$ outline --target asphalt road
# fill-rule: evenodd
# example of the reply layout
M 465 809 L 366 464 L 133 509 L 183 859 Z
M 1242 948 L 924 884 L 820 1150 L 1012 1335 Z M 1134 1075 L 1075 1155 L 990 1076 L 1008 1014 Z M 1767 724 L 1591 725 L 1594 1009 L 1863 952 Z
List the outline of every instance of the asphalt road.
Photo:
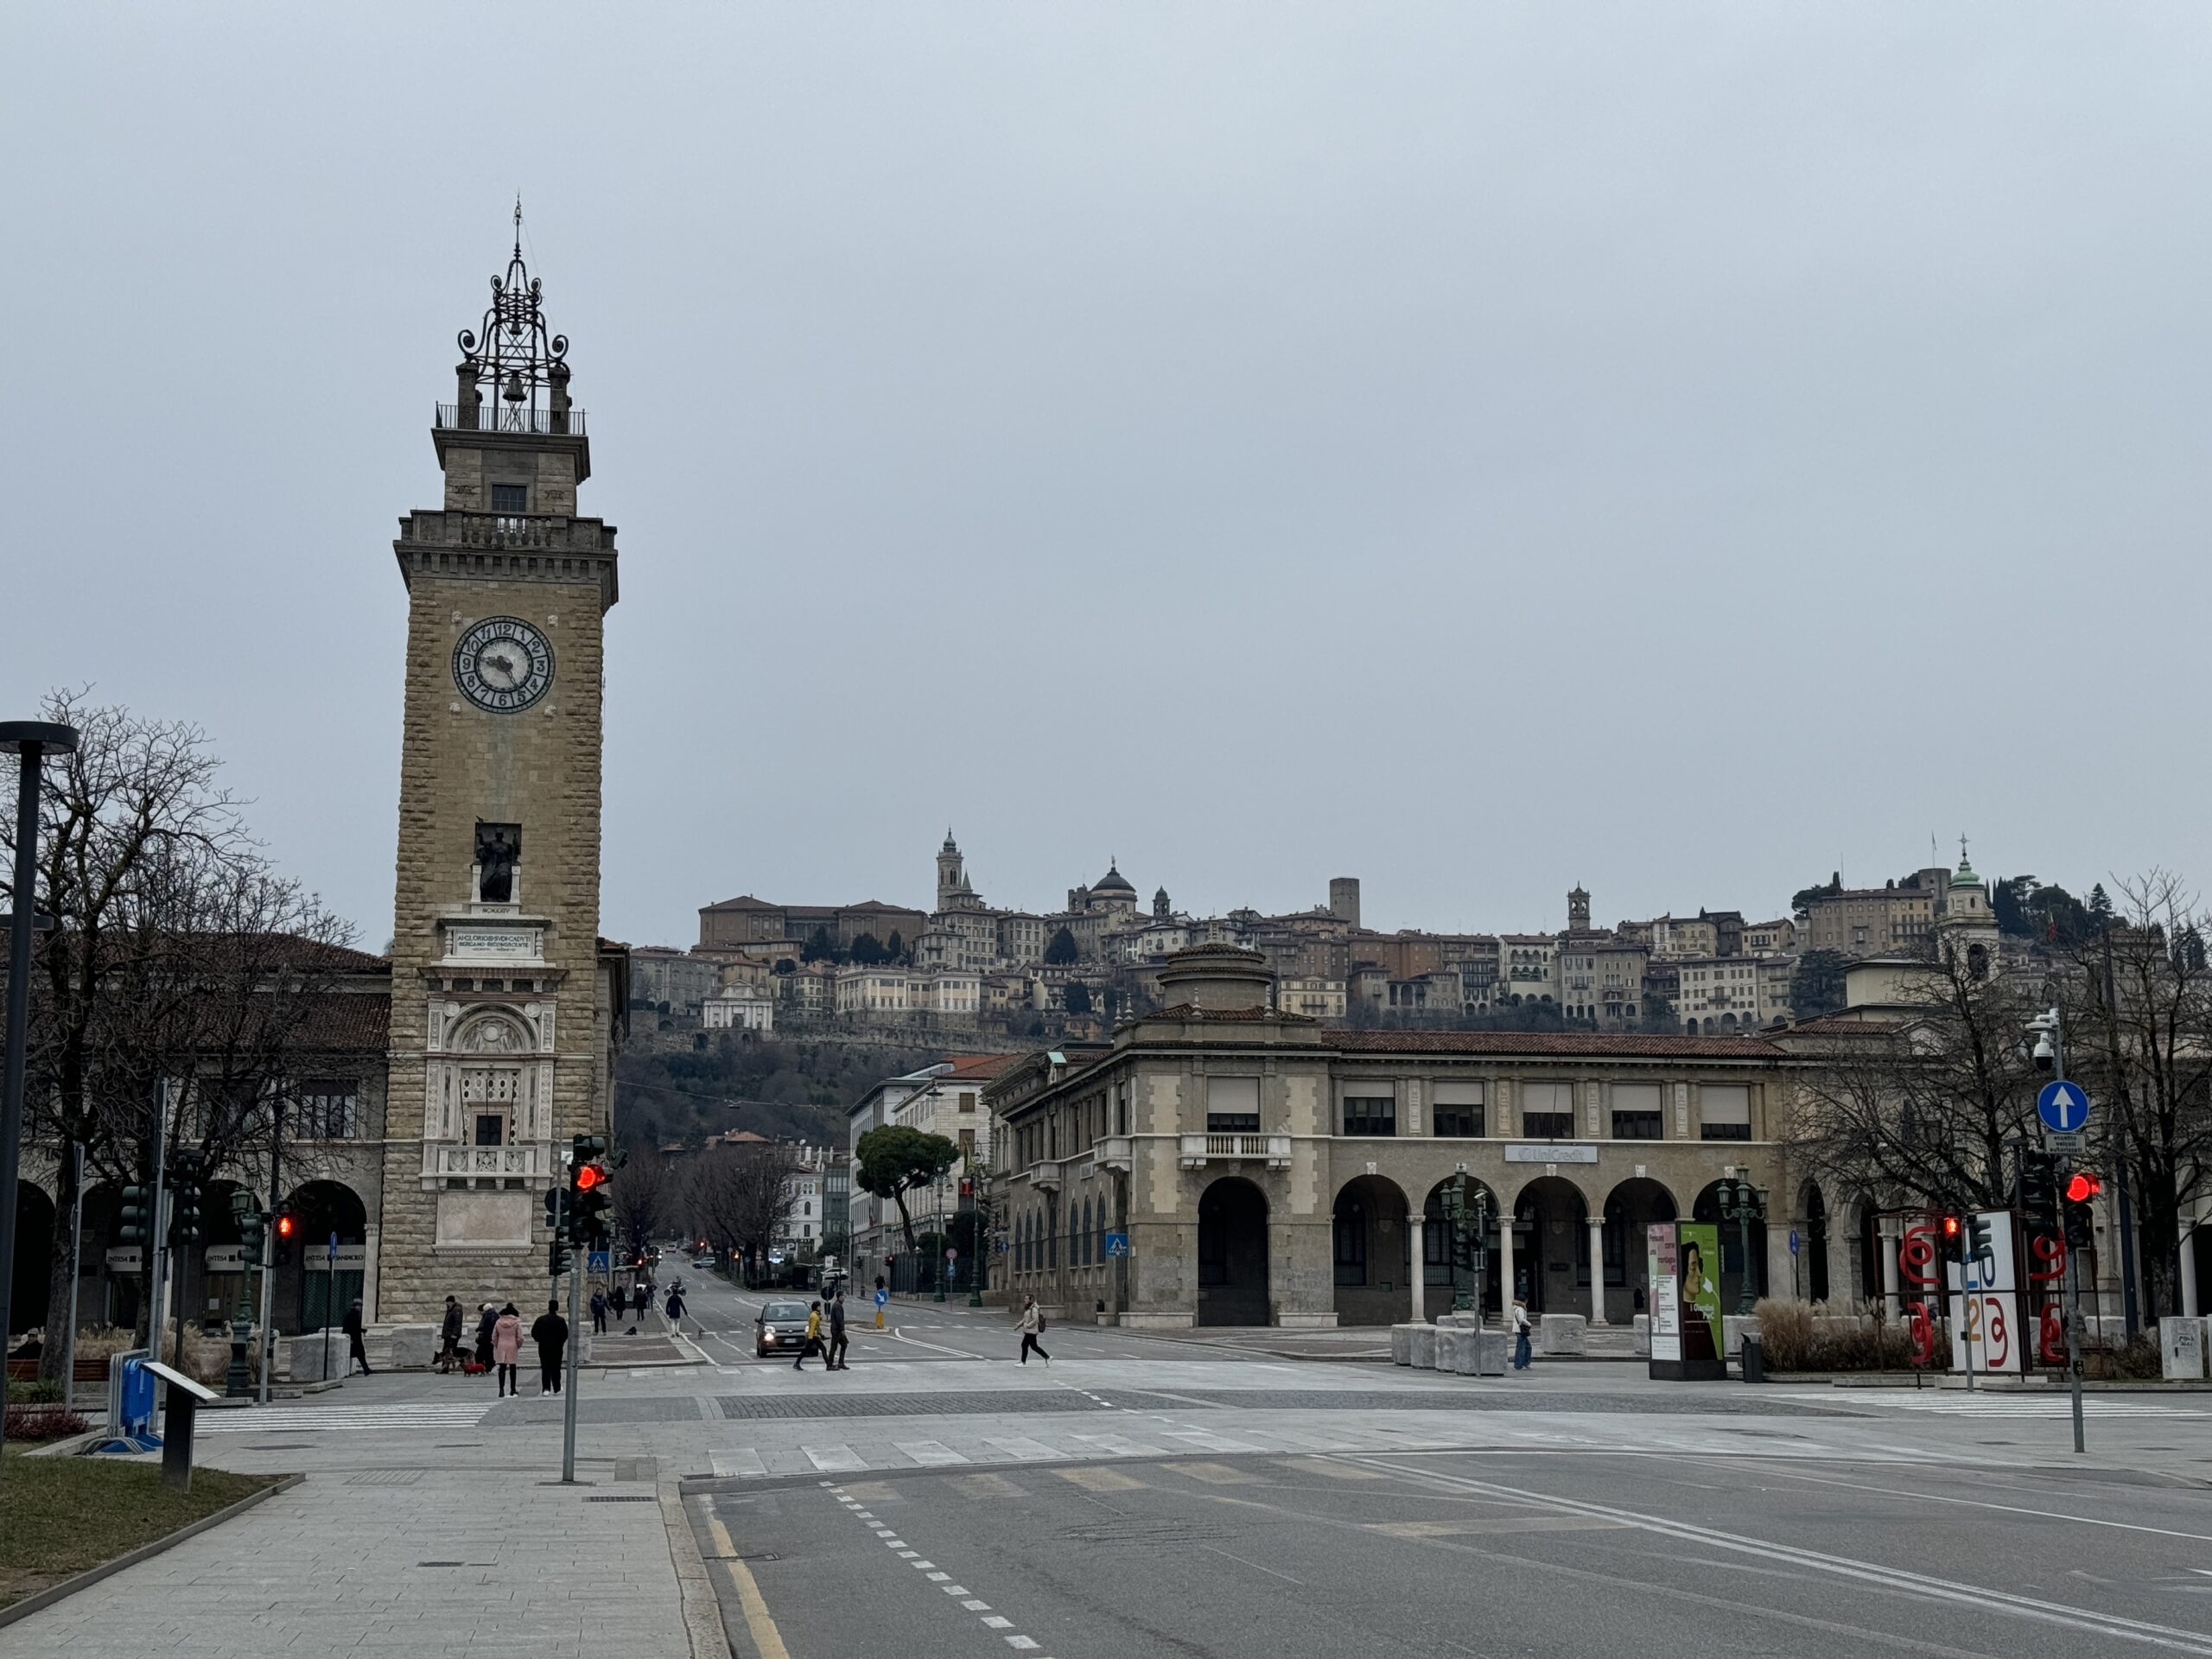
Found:
M 2152 1480 L 1988 1474 L 1926 1491 L 1909 1471 L 1551 1452 L 1199 1458 L 804 1480 L 696 1496 L 690 1504 L 737 1653 L 769 1659 L 892 1655 L 949 1659 L 1021 1650 L 1069 1659 L 1149 1659 L 1149 1656 L 1339 1656 L 1352 1652 L 1611 1656 L 1635 1653 L 2087 1655 L 2152 1650 L 2212 1655 L 2212 1504 Z

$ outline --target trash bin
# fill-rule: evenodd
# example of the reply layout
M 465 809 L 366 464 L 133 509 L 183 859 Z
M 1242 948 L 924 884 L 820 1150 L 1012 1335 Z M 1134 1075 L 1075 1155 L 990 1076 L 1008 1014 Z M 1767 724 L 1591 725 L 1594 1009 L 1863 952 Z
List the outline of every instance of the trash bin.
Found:
M 1741 1368 L 1741 1380 L 1747 1384 L 1757 1384 L 1764 1382 L 1763 1344 L 1757 1335 L 1746 1335 L 1742 1340 L 1740 1351 Z

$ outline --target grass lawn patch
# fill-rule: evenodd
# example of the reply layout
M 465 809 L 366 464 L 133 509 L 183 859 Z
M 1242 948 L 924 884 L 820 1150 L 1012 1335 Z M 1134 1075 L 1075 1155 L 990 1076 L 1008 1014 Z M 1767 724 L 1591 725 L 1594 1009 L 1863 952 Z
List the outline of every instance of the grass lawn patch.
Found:
M 189 1492 L 179 1493 L 161 1485 L 159 1465 L 75 1456 L 25 1458 L 11 1445 L 0 1465 L 0 1607 L 149 1543 L 271 1484 L 280 1477 L 245 1475 L 205 1467 L 195 1468 Z

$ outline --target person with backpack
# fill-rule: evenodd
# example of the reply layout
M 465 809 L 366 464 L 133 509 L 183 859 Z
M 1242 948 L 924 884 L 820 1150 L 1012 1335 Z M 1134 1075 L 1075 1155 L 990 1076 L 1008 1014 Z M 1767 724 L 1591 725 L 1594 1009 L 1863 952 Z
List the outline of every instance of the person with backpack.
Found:
M 1019 1356 L 1020 1363 L 1026 1364 L 1029 1353 L 1034 1351 L 1048 1367 L 1051 1362 L 1049 1354 L 1039 1344 L 1038 1338 L 1046 1327 L 1046 1321 L 1037 1306 L 1033 1295 L 1025 1295 L 1023 1306 L 1019 1317 L 1019 1326 L 1021 1335 Z
M 1527 1370 L 1531 1363 L 1531 1323 L 1525 1304 L 1516 1297 L 1511 1306 L 1511 1324 L 1515 1337 L 1515 1348 L 1512 1363 L 1515 1370 Z

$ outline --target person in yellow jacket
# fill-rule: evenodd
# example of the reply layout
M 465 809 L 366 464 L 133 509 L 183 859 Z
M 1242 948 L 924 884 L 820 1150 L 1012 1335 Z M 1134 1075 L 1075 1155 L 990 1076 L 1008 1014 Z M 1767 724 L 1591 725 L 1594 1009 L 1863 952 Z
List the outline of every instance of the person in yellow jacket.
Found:
M 794 1362 L 794 1370 L 803 1370 L 804 1357 L 820 1351 L 823 1316 L 821 1302 L 817 1300 L 810 1303 L 804 1341 L 798 1354 Z

